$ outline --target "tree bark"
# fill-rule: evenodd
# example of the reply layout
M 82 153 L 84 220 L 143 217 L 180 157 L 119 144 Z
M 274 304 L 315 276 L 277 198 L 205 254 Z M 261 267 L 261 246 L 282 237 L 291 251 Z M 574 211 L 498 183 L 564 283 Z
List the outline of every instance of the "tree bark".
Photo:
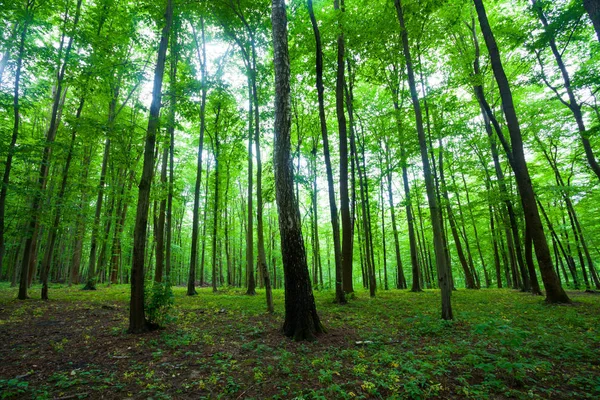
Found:
M 297 341 L 314 339 L 314 335 L 324 332 L 316 308 L 311 286 L 302 235 L 299 208 L 294 194 L 293 169 L 290 153 L 291 142 L 290 135 L 291 126 L 290 99 L 290 69 L 287 36 L 287 20 L 284 0 L 272 0 L 272 25 L 274 56 L 275 80 L 274 164 L 276 192 L 285 282 L 285 319 L 283 330 L 285 335 Z
M 482 0 L 474 0 L 475 7 L 477 12 L 482 32 L 490 55 L 493 72 L 500 91 L 506 122 L 510 133 L 512 146 L 512 155 L 514 163 L 514 170 L 521 197 L 526 223 L 533 240 L 540 270 L 546 291 L 546 301 L 553 303 L 567 303 L 571 301 L 563 289 L 552 265 L 551 256 L 535 200 L 535 196 L 524 153 L 522 136 L 519 123 L 514 105 L 509 83 L 503 68 L 498 47 L 488 21 Z
M 353 234 L 350 212 L 348 173 L 348 148 L 347 127 L 344 103 L 345 71 L 345 40 L 343 30 L 344 0 L 334 0 L 334 8 L 338 13 L 338 25 L 339 33 L 337 39 L 337 63 L 336 86 L 336 111 L 339 135 L 339 149 L 340 167 L 339 171 L 340 187 L 340 209 L 342 229 L 341 266 L 341 271 L 340 276 L 344 294 L 353 292 L 352 280 L 353 258 L 352 244 Z M 339 303 L 345 303 L 345 296 L 341 297 L 336 289 L 336 301 Z
M 159 122 L 162 94 L 162 85 L 166 59 L 166 55 L 173 16 L 172 0 L 167 0 L 163 26 L 154 74 L 154 82 L 150 112 L 146 137 L 141 180 L 139 186 L 136 217 L 134 231 L 134 241 L 131 274 L 131 295 L 130 302 L 129 333 L 142 333 L 152 327 L 145 318 L 144 299 L 144 255 L 145 251 L 149 204 L 154 162 L 154 151 Z

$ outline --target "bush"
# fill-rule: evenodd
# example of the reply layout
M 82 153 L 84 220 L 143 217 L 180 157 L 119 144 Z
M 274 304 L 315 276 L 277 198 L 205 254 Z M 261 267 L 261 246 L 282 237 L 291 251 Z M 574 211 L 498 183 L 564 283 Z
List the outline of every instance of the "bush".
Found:
M 145 287 L 145 311 L 148 322 L 162 327 L 163 326 L 174 320 L 174 318 L 170 312 L 174 303 L 174 296 L 171 287 L 168 283 L 146 282 Z

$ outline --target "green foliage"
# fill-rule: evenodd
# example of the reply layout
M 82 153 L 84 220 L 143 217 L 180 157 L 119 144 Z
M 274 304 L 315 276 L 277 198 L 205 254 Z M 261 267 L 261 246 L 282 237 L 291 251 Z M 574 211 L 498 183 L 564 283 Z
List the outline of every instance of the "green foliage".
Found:
M 171 312 L 174 302 L 174 296 L 170 285 L 166 282 L 146 282 L 144 287 L 145 291 L 145 311 L 148 322 L 158 325 L 162 327 L 174 321 L 174 317 Z

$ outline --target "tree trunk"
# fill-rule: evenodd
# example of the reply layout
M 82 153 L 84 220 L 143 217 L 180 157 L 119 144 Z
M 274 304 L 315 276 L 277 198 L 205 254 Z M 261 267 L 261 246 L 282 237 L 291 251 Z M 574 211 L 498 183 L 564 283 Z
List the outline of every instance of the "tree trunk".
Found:
M 285 319 L 283 330 L 285 335 L 297 341 L 314 339 L 314 335 L 324 332 L 316 308 L 311 286 L 302 235 L 299 208 L 294 194 L 293 171 L 290 154 L 290 129 L 291 125 L 290 106 L 290 75 L 287 36 L 287 20 L 284 0 L 272 0 L 272 24 L 274 55 L 275 81 L 274 163 L 276 194 L 279 218 L 279 223 L 285 280 Z
M 597 35 L 599 42 L 600 40 L 600 0 L 583 0 L 583 4 L 592 22 Z
M 474 0 L 475 6 L 484 38 L 490 54 L 492 67 L 500 92 L 507 125 L 510 133 L 512 146 L 512 156 L 514 163 L 514 170 L 519 190 L 527 226 L 534 242 L 537 259 L 546 291 L 546 301 L 553 303 L 567 303 L 571 301 L 563 289 L 553 267 L 550 253 L 535 200 L 535 196 L 524 153 L 522 136 L 518 119 L 516 113 L 509 84 L 501 62 L 500 55 L 496 42 L 489 24 L 482 0 Z
M 453 319 L 451 304 L 451 294 L 452 286 L 449 277 L 449 269 L 443 241 L 443 233 L 439 215 L 440 210 L 439 208 L 429 161 L 428 151 L 423 124 L 423 119 L 418 97 L 408 39 L 408 35 L 404 20 L 401 0 L 394 0 L 401 31 L 403 49 L 406 61 L 407 72 L 412 101 L 415 114 L 419 143 L 423 165 L 423 170 L 431 217 L 435 252 L 439 286 L 441 290 L 442 306 L 442 310 L 441 317 L 446 320 Z
M 42 283 L 41 298 L 44 300 L 48 300 L 48 277 L 55 245 L 57 233 L 61 217 L 63 206 L 63 201 L 67 185 L 69 169 L 71 164 L 77 131 L 77 121 L 76 125 L 72 128 L 71 139 L 63 171 L 61 184 L 56 202 L 56 209 L 54 219 L 52 225 L 49 230 L 48 237 L 46 244 L 47 245 L 42 264 Z M 82 96 L 79 103 L 75 118 L 79 121 L 85 100 Z
M 455 244 L 457 254 L 465 276 L 465 285 L 467 289 L 476 289 L 477 287 L 475 283 L 474 277 L 465 257 L 462 246 L 454 214 L 450 202 L 445 180 L 443 154 L 444 152 L 441 141 L 439 141 L 440 146 L 439 151 L 439 174 L 441 190 L 441 193 L 445 203 L 447 215 L 451 231 Z
M 140 180 L 134 234 L 134 241 L 131 274 L 131 295 L 130 304 L 129 333 L 141 333 L 151 328 L 145 317 L 144 300 L 144 255 L 145 251 L 149 204 L 154 162 L 154 151 L 159 122 L 162 94 L 162 87 L 169 36 L 173 17 L 172 0 L 167 0 L 164 24 L 162 31 L 154 74 L 154 82 L 151 105 L 145 144 L 141 182 Z
M 334 245 L 334 256 L 336 276 L 336 293 L 335 302 L 342 304 L 346 302 L 343 288 L 341 245 L 340 231 L 332 167 L 329 149 L 329 142 L 327 130 L 324 102 L 323 69 L 323 57 L 321 39 L 320 33 L 314 13 L 312 0 L 308 0 L 307 4 L 315 38 L 316 46 L 316 84 L 318 99 L 320 124 L 323 144 L 323 148 L 328 186 L 328 194 L 330 210 L 330 217 L 331 221 Z
M 404 272 L 400 252 L 399 237 L 396 219 L 395 207 L 392 190 L 392 172 L 390 155 L 390 151 L 387 145 L 385 149 L 386 165 L 386 170 L 388 202 L 390 209 L 391 218 L 394 241 L 394 245 L 396 261 L 397 276 L 396 285 L 397 289 L 407 289 L 407 284 Z
M 5 241 L 4 237 L 5 229 L 5 217 L 6 201 L 13 157 L 19 133 L 20 123 L 20 104 L 19 102 L 22 64 L 23 64 L 25 40 L 27 35 L 27 31 L 29 23 L 32 17 L 30 14 L 30 5 L 33 5 L 33 0 L 29 0 L 27 4 L 26 13 L 23 23 L 19 43 L 19 48 L 16 62 L 14 91 L 13 100 L 13 112 L 14 118 L 12 134 L 4 169 L 2 184 L 0 191 L 0 269 L 2 269 L 5 251 Z M 8 58 L 8 52 L 3 60 Z M 0 75 L 0 85 L 1 83 L 1 73 Z
M 353 258 L 352 243 L 353 236 L 350 212 L 348 173 L 348 148 L 347 127 L 344 104 L 345 70 L 345 41 L 342 22 L 344 10 L 344 0 L 334 0 L 334 8 L 338 13 L 338 25 L 339 33 L 337 39 L 337 63 L 336 86 L 336 111 L 339 135 L 339 149 L 340 167 L 339 171 L 340 189 L 340 209 L 342 229 L 341 266 L 341 270 L 340 277 L 342 281 L 343 292 L 348 293 L 353 292 L 352 281 Z M 345 297 L 338 296 L 336 291 L 336 299 L 338 303 L 345 303 Z
M 207 76 L 204 25 L 204 19 L 200 17 L 202 46 L 200 51 L 197 35 L 193 23 L 192 25 L 198 60 L 201 68 L 201 92 L 200 115 L 200 127 L 197 157 L 196 180 L 195 179 L 193 213 L 190 265 L 187 288 L 187 296 L 197 295 L 195 287 L 197 265 L 198 261 L 198 256 L 197 252 L 198 248 L 199 210 L 200 193 L 202 170 L 202 158 L 205 128 L 205 109 L 207 93 Z
M 155 233 L 156 247 L 156 260 L 154 281 L 159 283 L 163 281 L 165 258 L 165 237 L 166 203 L 167 198 L 163 197 L 160 201 L 158 218 L 157 223 L 157 228 Z M 164 146 L 161 164 L 161 169 L 160 182 L 164 188 L 167 184 L 167 169 L 169 154 L 169 145 L 167 141 Z
M 49 126 L 47 131 L 45 145 L 40 166 L 37 185 L 33 197 L 29 223 L 24 234 L 27 239 L 24 248 L 24 254 L 22 262 L 22 269 L 18 297 L 18 299 L 23 300 L 28 298 L 27 292 L 30 276 L 30 268 L 35 261 L 35 257 L 37 246 L 37 237 L 39 233 L 39 219 L 41 211 L 43 193 L 46 189 L 50 160 L 52 152 L 52 145 L 55 139 L 59 123 L 58 118 L 59 110 L 63 93 L 63 86 L 65 74 L 71 51 L 74 38 L 74 34 L 77 28 L 80 15 L 82 0 L 78 0 L 71 34 L 66 47 L 63 60 L 58 69 L 56 85 L 56 90 L 54 94 Z M 66 32 L 62 33 L 62 41 L 64 39 Z M 68 18 L 67 13 L 64 18 Z
M 217 244 L 219 204 L 219 160 L 220 154 L 219 129 L 218 125 L 221 108 L 220 102 L 217 106 L 214 128 L 213 147 L 213 155 L 215 160 L 214 173 L 215 184 L 214 189 L 213 215 L 212 248 L 212 288 L 213 292 L 217 292 L 217 251 L 218 253 Z
M 174 180 L 174 143 L 175 133 L 177 101 L 177 66 L 179 59 L 179 55 L 178 34 L 181 23 L 179 18 L 176 17 L 171 40 L 170 79 L 170 99 L 169 122 L 167 128 L 169 139 L 169 165 L 168 167 L 169 171 L 166 218 L 166 231 L 165 276 L 169 286 L 171 283 L 172 261 L 172 226 L 173 204 Z

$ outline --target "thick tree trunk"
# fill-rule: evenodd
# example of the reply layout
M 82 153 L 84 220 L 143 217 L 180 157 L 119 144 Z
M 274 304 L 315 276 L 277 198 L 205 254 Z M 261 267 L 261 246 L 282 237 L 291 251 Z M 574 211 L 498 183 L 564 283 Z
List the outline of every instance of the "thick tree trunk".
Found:
M 154 162 L 154 151 L 159 122 L 162 94 L 162 87 L 168 43 L 173 16 L 172 0 L 167 0 L 163 26 L 154 74 L 153 98 L 151 106 L 146 137 L 141 180 L 139 186 L 136 217 L 134 231 L 133 255 L 131 273 L 131 293 L 130 304 L 129 333 L 142 333 L 151 327 L 145 318 L 144 299 L 144 255 L 145 251 L 149 204 Z
M 336 275 L 336 295 L 335 302 L 345 304 L 345 296 L 342 284 L 342 257 L 340 231 L 334 184 L 332 165 L 331 161 L 324 103 L 323 68 L 323 58 L 320 32 L 316 20 L 314 13 L 312 0 L 308 0 L 308 8 L 316 44 L 316 85 L 318 98 L 320 126 L 321 130 L 323 144 L 323 148 L 328 186 L 328 194 L 330 210 L 330 216 L 333 236 L 334 254 L 334 259 Z
M 314 335 L 324 332 L 316 308 L 311 286 L 302 235 L 299 208 L 294 194 L 293 171 L 290 155 L 290 129 L 291 125 L 290 108 L 290 73 L 287 36 L 287 20 L 284 0 L 272 0 L 272 23 L 275 77 L 274 167 L 275 173 L 276 198 L 278 209 L 285 283 L 285 320 L 283 328 L 284 334 L 297 340 L 314 340 Z
M 534 243 L 539 266 L 546 291 L 546 301 L 553 303 L 567 303 L 571 301 L 563 289 L 552 265 L 551 257 L 535 199 L 535 196 L 525 157 L 520 127 L 513 101 L 509 83 L 503 68 L 498 47 L 489 24 L 482 0 L 474 0 L 475 7 L 477 12 L 481 28 L 491 59 L 492 67 L 499 89 L 507 125 L 510 133 L 512 146 L 512 156 L 514 163 L 514 170 L 519 190 L 527 227 Z
M 423 127 L 423 120 L 417 92 L 406 26 L 404 20 L 402 6 L 400 0 L 394 0 L 401 31 L 403 48 L 406 61 L 408 78 L 412 101 L 415 114 L 418 136 L 423 166 L 423 170 L 429 206 L 430 210 L 437 270 L 438 276 L 438 280 L 441 291 L 442 305 L 442 311 L 441 315 L 443 319 L 448 320 L 453 319 L 451 304 L 451 294 L 452 286 L 449 275 L 449 269 L 443 241 L 443 233 L 439 215 L 440 211 L 436 195 L 433 178 L 431 172 L 427 144 Z
M 600 40 L 600 0 L 583 0 L 583 4 L 592 22 L 597 35 L 599 42 Z

